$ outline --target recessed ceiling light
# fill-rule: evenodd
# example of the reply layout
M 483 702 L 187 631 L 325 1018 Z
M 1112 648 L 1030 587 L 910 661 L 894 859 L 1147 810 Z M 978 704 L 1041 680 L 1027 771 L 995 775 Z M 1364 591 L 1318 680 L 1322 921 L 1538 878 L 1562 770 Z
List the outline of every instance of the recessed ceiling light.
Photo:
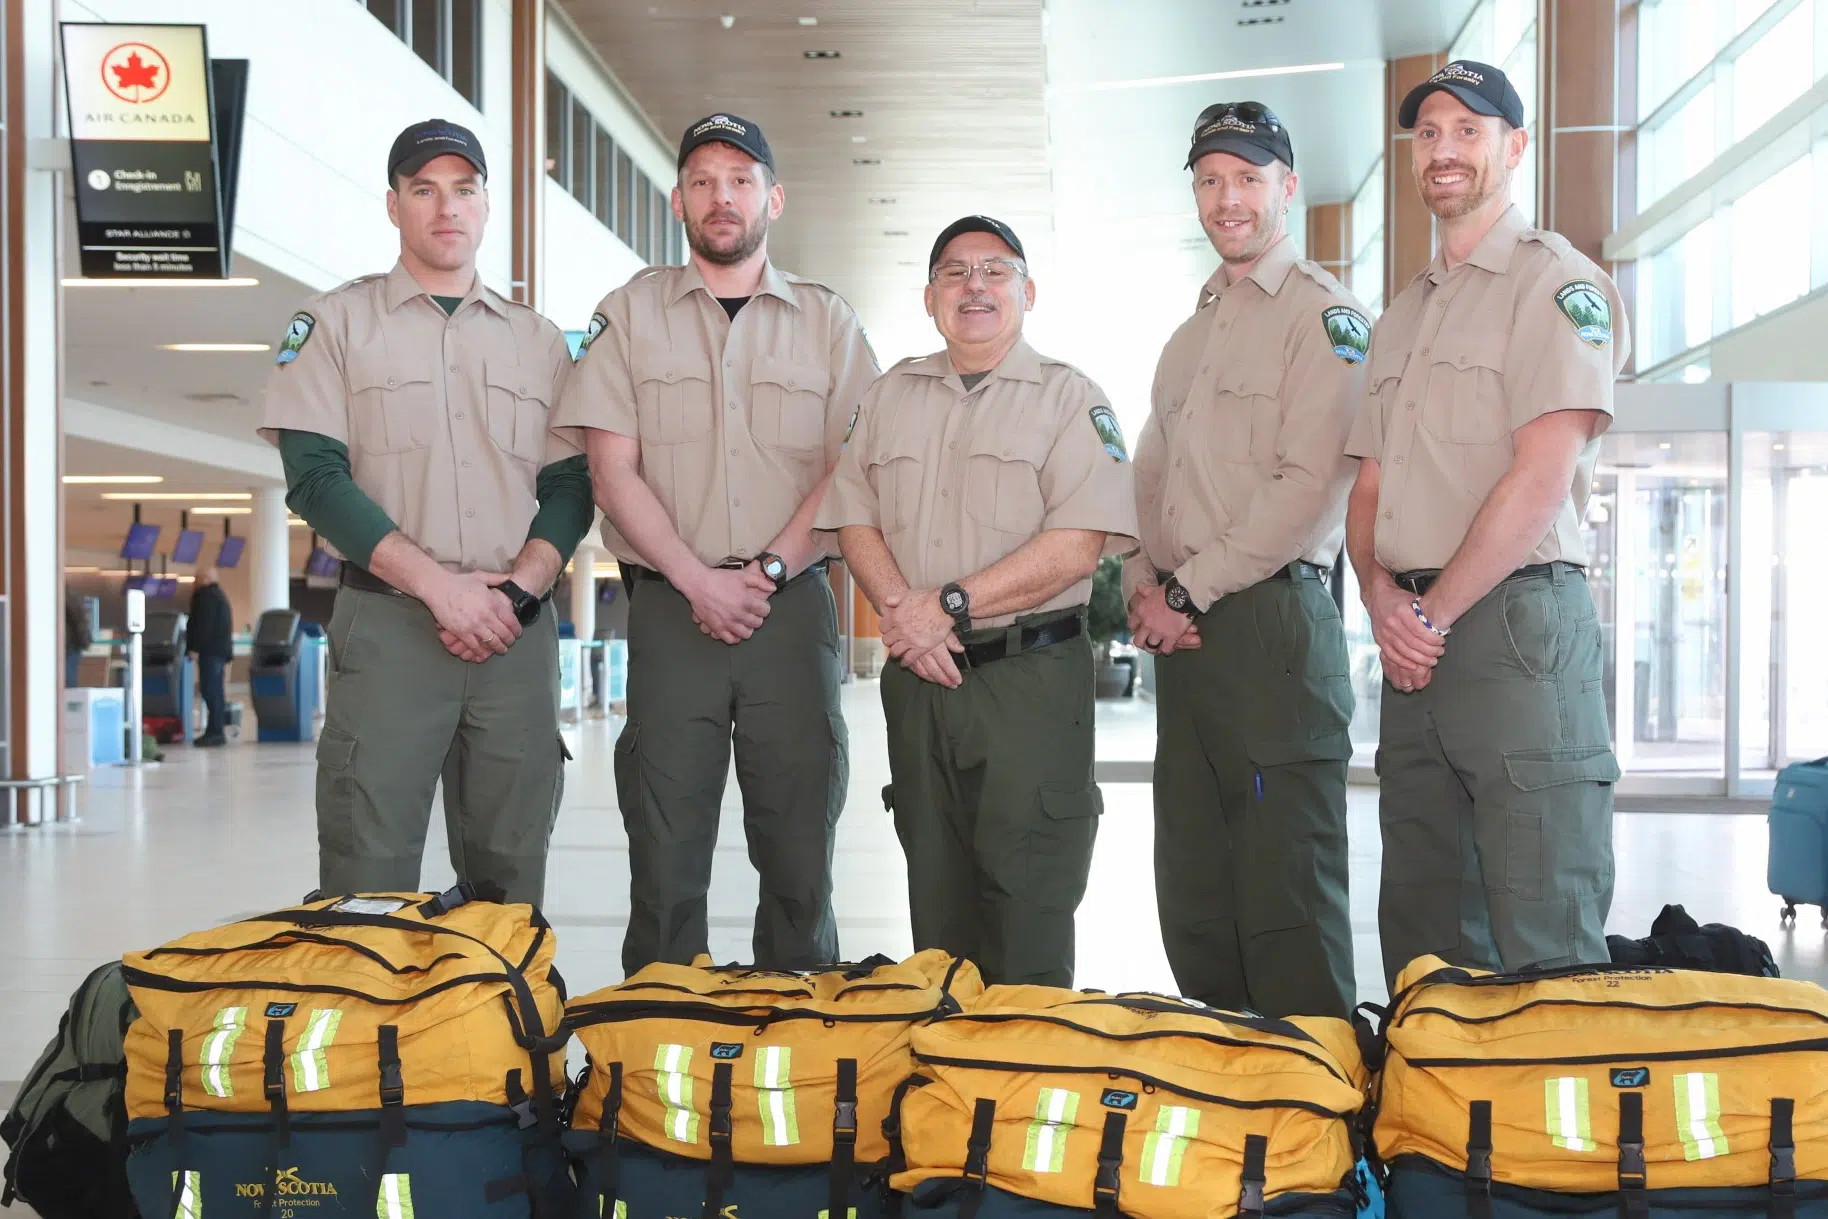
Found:
M 897 203 L 897 197 L 878 196 L 869 198 L 869 203 L 879 205 L 891 205 Z
M 885 230 L 882 236 L 892 238 L 901 238 L 910 236 L 909 231 L 896 230 Z
M 162 476 L 154 475 L 64 475 L 61 481 L 65 484 L 126 485 L 158 484 L 164 481 Z
M 834 109 L 829 112 L 830 117 L 837 119 L 842 119 L 859 118 L 863 117 L 863 111 L 856 109 Z
M 1672 447 L 1671 442 L 1662 442 L 1657 446 L 1661 450 L 1669 451 Z
M 803 16 L 798 19 L 798 24 L 803 27 L 812 27 L 819 25 L 819 19 L 815 16 Z
M 732 29 L 735 23 L 736 19 L 734 15 L 726 14 L 720 16 L 719 20 L 721 25 L 724 30 L 728 30 Z
M 861 157 L 859 158 L 853 158 L 853 165 L 858 166 L 879 166 L 881 162 L 880 158 Z
M 173 501 L 188 502 L 215 501 L 246 501 L 252 499 L 252 492 L 154 492 L 150 493 L 130 492 L 105 492 L 100 497 L 105 500 L 120 501 Z
M 308 523 L 304 518 L 293 516 L 288 518 L 287 523 L 289 527 L 296 528 L 308 527 Z
M 1773 451 L 1785 451 L 1786 445 L 1781 443 L 1777 443 L 1772 445 Z
M 235 506 L 205 505 L 190 509 L 191 515 L 197 516 L 204 515 L 227 516 L 249 515 L 253 511 L 251 507 Z
M 841 53 L 837 50 L 808 50 L 803 52 L 803 57 L 810 60 L 834 60 L 841 57 Z
M 867 142 L 867 137 L 863 135 L 851 135 L 851 142 L 855 144 L 863 144 Z
M 256 286 L 260 282 L 257 278 L 245 277 L 219 279 L 203 278 L 84 278 L 63 278 L 60 283 L 65 287 L 247 287 Z
M 166 350 L 184 352 L 236 353 L 245 352 L 265 352 L 272 349 L 269 343 L 178 343 L 160 345 Z

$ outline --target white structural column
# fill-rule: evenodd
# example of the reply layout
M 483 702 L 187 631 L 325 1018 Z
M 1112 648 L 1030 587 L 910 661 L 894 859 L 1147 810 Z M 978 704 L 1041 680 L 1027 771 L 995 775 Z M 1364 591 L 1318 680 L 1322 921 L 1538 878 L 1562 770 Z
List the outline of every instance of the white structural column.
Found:
M 59 773 L 59 715 L 62 678 L 61 635 L 61 573 L 60 281 L 62 160 L 48 142 L 55 135 L 54 102 L 60 97 L 53 56 L 55 29 L 51 4 L 25 4 L 20 24 L 11 27 L 23 35 L 10 67 L 21 70 L 13 101 L 22 101 L 14 120 L 23 120 L 28 166 L 11 162 L 21 172 L 16 195 L 24 240 L 17 290 L 22 325 L 14 331 L 14 358 L 22 366 L 13 385 L 18 395 L 13 409 L 21 412 L 12 430 L 6 564 L 12 671 L 8 673 L 12 751 L 8 762 L 14 778 L 47 778 Z
M 588 538 L 577 547 L 571 579 L 571 594 L 570 617 L 573 622 L 577 639 L 586 644 L 594 638 L 596 627 L 596 586 L 593 574 L 598 554 L 597 549 Z
M 250 609 L 255 620 L 268 609 L 289 607 L 290 601 L 290 550 L 284 487 L 268 487 L 255 489 L 249 541 L 250 557 Z

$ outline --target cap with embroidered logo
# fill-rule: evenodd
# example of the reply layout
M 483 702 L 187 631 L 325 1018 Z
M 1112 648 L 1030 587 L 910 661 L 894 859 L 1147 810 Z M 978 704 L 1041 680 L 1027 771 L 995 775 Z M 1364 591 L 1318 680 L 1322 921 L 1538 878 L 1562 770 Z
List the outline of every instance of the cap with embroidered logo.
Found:
M 1203 157 L 1215 152 L 1223 152 L 1238 156 L 1254 165 L 1262 166 L 1278 160 L 1293 170 L 1292 143 L 1287 131 L 1274 113 L 1260 102 L 1246 102 L 1211 104 L 1201 112 L 1195 123 L 1186 168 L 1191 168 Z
M 1514 128 L 1524 127 L 1524 110 L 1520 96 L 1503 71 L 1490 65 L 1470 60 L 1455 60 L 1406 94 L 1399 110 L 1398 126 L 1407 131 L 1415 126 L 1422 103 L 1430 93 L 1448 92 L 1477 114 L 1502 118 Z
M 1024 248 L 1012 228 L 1002 221 L 983 215 L 974 215 L 961 218 L 949 225 L 940 233 L 930 251 L 929 272 L 936 266 L 947 245 L 956 238 L 966 233 L 979 232 L 992 235 L 1003 241 L 1019 259 L 1026 260 Z
M 771 149 L 760 127 L 747 119 L 720 112 L 701 119 L 688 126 L 679 146 L 677 166 L 683 168 L 691 152 L 706 143 L 719 142 L 728 144 L 745 153 L 774 173 L 775 165 Z
M 401 132 L 393 142 L 388 158 L 388 181 L 391 189 L 400 176 L 411 176 L 437 157 L 448 155 L 459 156 L 470 162 L 486 180 L 488 172 L 485 157 L 479 139 L 469 129 L 442 119 L 433 119 L 412 125 Z

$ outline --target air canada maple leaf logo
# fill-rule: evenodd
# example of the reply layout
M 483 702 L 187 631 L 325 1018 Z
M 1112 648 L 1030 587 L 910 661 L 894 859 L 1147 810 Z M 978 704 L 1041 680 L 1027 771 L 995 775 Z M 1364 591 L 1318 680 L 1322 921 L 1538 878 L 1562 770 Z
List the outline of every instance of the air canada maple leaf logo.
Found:
M 133 104 L 146 104 L 162 96 L 170 85 L 169 65 L 164 55 L 155 48 L 143 43 L 130 42 L 119 45 L 108 52 L 102 59 L 102 79 L 109 92 L 118 99 Z

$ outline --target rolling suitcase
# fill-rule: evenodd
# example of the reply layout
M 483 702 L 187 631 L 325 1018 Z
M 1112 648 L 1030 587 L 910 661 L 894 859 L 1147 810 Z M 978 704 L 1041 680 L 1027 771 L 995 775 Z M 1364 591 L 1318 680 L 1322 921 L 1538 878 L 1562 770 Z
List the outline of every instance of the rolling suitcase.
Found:
M 1769 855 L 1767 877 L 1769 890 L 1783 899 L 1782 920 L 1794 923 L 1798 904 L 1811 904 L 1822 908 L 1823 927 L 1828 927 L 1828 757 L 1784 767 L 1777 777 L 1769 816 Z

